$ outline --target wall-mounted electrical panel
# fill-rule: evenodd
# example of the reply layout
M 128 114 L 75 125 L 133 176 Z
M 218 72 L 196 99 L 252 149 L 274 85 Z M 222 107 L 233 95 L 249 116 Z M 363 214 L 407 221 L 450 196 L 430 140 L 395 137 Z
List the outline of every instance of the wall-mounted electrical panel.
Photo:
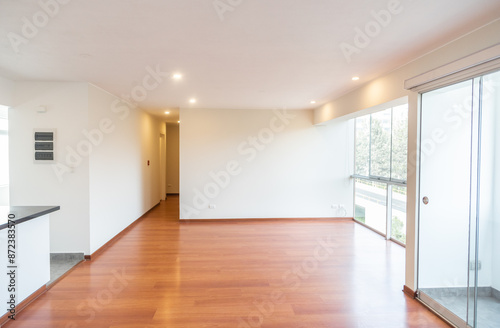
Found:
M 35 129 L 33 134 L 34 140 L 34 163 L 53 163 L 55 160 L 55 151 L 56 133 L 56 129 Z

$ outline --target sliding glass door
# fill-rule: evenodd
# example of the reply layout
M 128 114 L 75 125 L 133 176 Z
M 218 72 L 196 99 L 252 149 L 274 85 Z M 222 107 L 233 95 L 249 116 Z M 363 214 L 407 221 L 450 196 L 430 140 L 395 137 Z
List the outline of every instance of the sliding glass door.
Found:
M 471 184 L 471 145 L 472 105 L 471 101 L 473 82 L 469 81 L 427 93 L 422 96 L 421 133 L 420 209 L 419 246 L 419 284 L 420 298 L 459 327 L 464 327 L 467 319 L 468 255 L 470 194 Z
M 475 300 L 475 307 L 469 307 L 469 319 L 474 317 L 475 321 L 469 321 L 470 326 L 482 328 L 487 327 L 500 327 L 500 321 L 500 71 L 483 77 L 481 82 L 481 103 L 480 132 L 478 140 L 479 148 L 477 201 L 476 246 L 471 248 L 471 272 L 475 273 L 470 277 L 475 279 L 477 287 L 473 296 Z
M 422 94 L 420 150 L 419 233 L 418 293 L 421 300 L 458 327 L 496 327 L 500 321 L 500 295 L 499 291 L 500 261 L 497 241 L 500 237 L 499 190 L 500 133 L 496 131 L 500 125 L 500 73 L 495 73 Z

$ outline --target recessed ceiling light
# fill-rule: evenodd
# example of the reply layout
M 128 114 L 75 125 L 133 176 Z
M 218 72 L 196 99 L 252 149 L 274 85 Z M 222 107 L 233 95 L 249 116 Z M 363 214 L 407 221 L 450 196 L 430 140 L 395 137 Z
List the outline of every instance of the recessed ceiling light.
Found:
M 309 103 L 314 104 L 316 104 L 316 102 L 317 101 L 313 100 Z
M 358 76 L 356 76 L 351 79 L 354 81 L 356 81 L 360 79 Z
M 174 73 L 176 74 L 173 74 L 172 78 L 178 80 L 182 78 L 182 74 L 178 73 Z
M 167 114 L 167 115 L 171 113 L 168 111 L 166 111 L 165 114 Z
M 188 101 L 193 104 L 196 103 L 196 99 L 194 98 L 192 98 Z

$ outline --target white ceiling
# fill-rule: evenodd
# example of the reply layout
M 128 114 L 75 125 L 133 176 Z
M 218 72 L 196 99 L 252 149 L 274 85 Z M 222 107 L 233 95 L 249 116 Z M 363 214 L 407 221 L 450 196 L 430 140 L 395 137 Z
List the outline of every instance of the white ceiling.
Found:
M 161 113 L 170 108 L 174 118 L 179 108 L 191 107 L 200 108 L 261 109 L 276 108 L 303 109 L 312 108 L 341 95 L 382 74 L 398 67 L 472 30 L 500 17 L 500 0 L 400 0 L 401 13 L 392 15 L 391 22 L 372 37 L 369 45 L 353 56 L 349 64 L 340 49 L 341 42 L 353 44 L 357 28 L 363 28 L 373 20 L 372 11 L 386 10 L 392 1 L 384 0 L 138 0 L 60 0 L 59 9 L 45 24 L 38 0 L 0 0 L 0 76 L 15 80 L 88 81 L 118 96 L 129 95 L 147 74 L 148 67 L 170 74 L 178 71 L 184 75 L 181 81 L 166 78 L 138 104 L 146 110 Z M 9 32 L 22 36 L 23 18 L 33 21 L 33 15 L 40 20 L 38 32 L 19 45 L 19 53 L 15 52 L 8 37 Z M 233 11 L 226 11 L 221 21 L 213 3 L 226 3 Z M 362 78 L 356 82 L 350 80 L 356 74 Z M 193 96 L 197 99 L 196 105 L 188 102 Z M 57 0 L 45 0 L 40 2 L 53 3 Z M 309 104 L 314 98 L 316 105 Z

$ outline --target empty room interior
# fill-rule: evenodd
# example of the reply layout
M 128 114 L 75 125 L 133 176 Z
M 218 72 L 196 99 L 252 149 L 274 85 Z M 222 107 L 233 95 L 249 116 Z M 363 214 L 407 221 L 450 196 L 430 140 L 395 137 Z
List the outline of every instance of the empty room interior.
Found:
M 500 328 L 500 2 L 496 0 L 255 1 L 245 0 L 74 0 L 0 1 L 0 255 L 5 274 L 0 275 L 1 327 L 16 328 L 105 328 L 214 327 L 235 328 L 438 327 Z

